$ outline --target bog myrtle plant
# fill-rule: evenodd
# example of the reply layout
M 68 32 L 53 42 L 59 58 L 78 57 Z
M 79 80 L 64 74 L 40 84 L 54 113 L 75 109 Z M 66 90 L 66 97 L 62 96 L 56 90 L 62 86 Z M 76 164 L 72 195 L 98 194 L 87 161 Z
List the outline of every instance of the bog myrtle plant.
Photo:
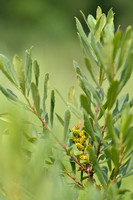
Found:
M 26 159 L 26 165 L 38 178 L 34 179 L 34 191 L 40 181 L 40 185 L 45 174 L 54 173 L 50 170 L 57 162 L 59 166 L 58 171 L 61 178 L 60 182 L 63 187 L 68 187 L 68 196 L 64 192 L 60 198 L 71 198 L 73 193 L 73 199 L 116 199 L 133 199 L 132 191 L 127 188 L 123 188 L 122 184 L 126 177 L 133 175 L 133 131 L 132 120 L 133 116 L 131 110 L 133 103 L 133 99 L 130 99 L 129 94 L 121 94 L 122 89 L 125 87 L 131 75 L 133 67 L 133 35 L 132 28 L 129 26 L 123 34 L 119 27 L 115 30 L 114 23 L 114 14 L 111 8 L 106 16 L 98 6 L 95 19 L 91 14 L 87 17 L 81 12 L 89 30 L 88 34 L 85 33 L 79 20 L 76 17 L 76 23 L 78 35 L 83 52 L 86 67 L 89 73 L 89 78 L 83 73 L 77 62 L 74 61 L 74 66 L 79 84 L 82 90 L 79 100 L 79 108 L 75 102 L 74 87 L 70 87 L 68 102 L 65 102 L 67 108 L 64 112 L 64 119 L 55 112 L 55 92 L 63 99 L 60 93 L 57 89 L 51 91 L 50 102 L 50 112 L 48 112 L 46 102 L 48 91 L 49 74 L 47 73 L 44 80 L 44 90 L 43 97 L 41 97 L 38 85 L 40 72 L 37 60 L 32 61 L 31 53 L 32 49 L 26 51 L 25 60 L 25 64 L 16 54 L 13 59 L 13 66 L 11 66 L 9 61 L 4 55 L 0 55 L 0 69 L 6 77 L 14 86 L 15 90 L 7 89 L 0 85 L 1 92 L 11 101 L 20 105 L 25 109 L 32 112 L 40 121 L 42 125 L 40 134 L 36 127 L 36 135 L 32 136 L 32 132 L 29 136 L 22 126 L 23 137 L 18 140 L 26 140 L 28 144 L 25 148 L 22 141 L 21 147 L 16 145 L 16 151 L 21 152 L 21 156 L 28 155 L 28 162 Z M 4 194 L 1 198 L 6 199 L 21 199 L 21 195 L 26 192 L 25 190 L 19 191 L 8 185 L 4 185 L 4 180 L 1 184 L 1 189 Z M 64 132 L 62 139 L 59 139 L 54 132 L 54 125 L 58 121 L 63 126 Z M 49 152 L 44 156 L 43 145 L 50 140 L 49 135 L 57 142 L 52 145 L 49 141 L 50 148 Z M 28 147 L 32 143 L 38 147 L 38 156 L 34 156 L 36 150 L 30 151 Z M 33 194 L 29 194 L 31 190 L 29 185 L 29 190 L 24 197 L 25 199 L 36 198 Z M 22 101 L 15 93 L 16 89 L 23 95 L 25 101 Z M 72 128 L 70 125 L 72 112 L 76 117 Z M 30 173 L 26 173 L 26 179 L 30 184 Z M 60 158 L 54 155 L 62 149 Z M 38 191 L 42 194 L 44 200 L 43 188 Z M 17 179 L 11 184 L 17 183 Z M 25 158 L 22 163 L 25 165 Z M 14 193 L 11 195 L 11 190 Z M 15 194 L 17 197 L 13 198 Z

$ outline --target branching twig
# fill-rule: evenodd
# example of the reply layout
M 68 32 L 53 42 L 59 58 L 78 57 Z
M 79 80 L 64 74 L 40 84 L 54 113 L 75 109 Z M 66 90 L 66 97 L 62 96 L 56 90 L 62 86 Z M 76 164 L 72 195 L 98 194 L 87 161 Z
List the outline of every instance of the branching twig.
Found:
M 83 188 L 84 188 L 84 186 L 72 176 L 66 171 L 63 172 L 66 174 L 72 179 L 80 186 Z

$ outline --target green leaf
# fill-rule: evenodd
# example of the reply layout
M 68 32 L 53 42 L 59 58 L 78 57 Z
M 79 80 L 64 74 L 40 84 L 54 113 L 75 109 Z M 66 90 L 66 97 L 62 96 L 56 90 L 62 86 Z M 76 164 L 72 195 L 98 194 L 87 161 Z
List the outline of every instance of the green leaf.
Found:
M 71 150 L 72 152 L 73 147 L 72 146 L 68 148 L 67 151 L 67 155 L 70 155 Z
M 93 148 L 90 148 L 89 151 L 90 158 L 92 161 L 95 172 L 98 178 L 104 189 L 107 189 L 106 183 L 102 173 L 102 171 L 96 158 L 96 155 Z
M 76 163 L 71 159 L 70 158 L 70 162 L 72 170 L 73 173 L 76 174 Z M 70 146 L 70 148 L 71 148 L 71 147 Z
M 114 60 L 118 51 L 120 47 L 121 37 L 122 37 L 122 33 L 123 32 L 119 31 L 115 33 L 113 40 L 113 44 L 114 48 L 113 53 L 113 60 Z
M 79 79 L 81 88 L 85 88 L 85 90 L 87 90 L 93 94 L 93 96 L 96 100 L 100 107 L 101 105 L 101 101 L 95 89 L 92 84 L 89 83 L 86 78 L 82 77 L 79 76 L 78 79 Z
M 53 120 L 54 114 L 55 100 L 54 90 L 52 90 L 51 95 L 51 101 L 50 114 L 50 118 L 51 126 L 53 126 Z
M 31 84 L 31 88 L 32 96 L 34 103 L 34 105 L 38 114 L 39 114 L 40 108 L 40 98 L 38 89 L 36 85 L 32 82 Z
M 65 113 L 64 120 L 64 142 L 65 144 L 68 137 L 69 128 L 70 118 L 71 117 L 70 112 L 68 109 Z
M 94 35 L 92 34 L 90 34 L 91 45 L 96 57 L 98 62 L 103 66 L 103 60 L 102 53 L 102 49 L 101 48 L 95 40 Z
M 106 124 L 108 131 L 109 136 L 111 137 L 112 141 L 115 146 L 118 144 L 118 138 L 116 133 L 115 132 L 113 125 L 112 115 L 108 113 L 106 119 Z
M 45 115 L 46 113 L 46 105 L 45 104 L 47 97 L 48 84 L 49 78 L 49 73 L 46 73 L 45 76 L 44 85 L 44 89 L 43 102 L 43 111 Z
M 102 8 L 101 10 L 100 6 L 98 6 L 96 12 L 96 18 L 97 22 L 102 15 Z
M 125 107 L 122 113 L 121 122 L 121 132 L 123 136 L 123 138 L 124 138 L 128 128 L 129 128 L 130 125 L 133 117 L 131 116 L 133 115 L 129 114 L 129 108 Z
M 105 14 L 102 14 L 100 18 L 98 20 L 96 24 L 94 34 L 96 42 L 100 41 L 101 33 L 106 23 L 106 18 Z
M 126 30 L 126 31 L 123 38 L 121 47 L 120 56 L 119 63 L 117 69 L 118 70 L 121 66 L 125 64 L 126 61 L 128 56 L 131 49 L 133 39 L 132 38 L 133 34 L 132 33 L 132 28 L 129 26 Z
M 88 114 L 89 115 L 93 118 L 91 119 L 94 119 L 94 117 L 93 113 L 91 109 L 90 103 L 88 99 L 85 95 L 80 95 L 80 98 L 81 106 Z
M 88 134 L 89 135 L 90 135 L 93 140 L 96 141 L 97 141 L 94 130 L 93 129 L 92 125 L 90 121 L 89 117 L 85 111 L 84 112 L 84 125 L 85 129 Z
M 114 30 L 113 32 L 112 28 L 110 24 L 107 24 L 104 29 L 104 36 L 103 37 L 105 42 L 107 39 L 113 40 L 114 34 Z
M 16 103 L 17 99 L 17 98 L 8 91 L 1 85 L 0 86 L 0 91 L 6 96 L 8 100 L 15 101 Z
M 114 12 L 112 11 L 112 7 L 108 12 L 107 16 L 107 20 L 106 23 L 110 25 L 113 30 L 114 30 Z
M 77 29 L 82 38 L 88 47 L 90 47 L 90 44 L 88 39 L 86 35 L 80 22 L 76 17 L 75 20 L 76 18 L 76 23 Z
M 5 55 L 0 54 L 0 69 L 4 74 L 11 82 L 17 86 L 17 82 L 13 71 L 10 64 L 8 59 L 6 58 L 8 57 L 3 56 Z
M 38 62 L 35 60 L 34 60 L 33 64 L 33 68 L 35 77 L 36 84 L 38 87 L 38 81 L 40 73 L 39 66 Z
M 113 44 L 111 39 L 106 39 L 108 40 L 105 40 L 103 47 L 103 65 L 108 78 L 110 82 L 113 80 L 114 73 L 113 58 Z
M 32 49 L 34 47 L 32 47 L 28 50 L 30 51 L 26 50 L 25 54 L 26 60 L 26 67 L 25 65 L 26 73 L 26 84 L 27 92 L 27 96 L 29 96 L 30 89 L 32 76 L 32 61 L 31 57 Z
M 68 95 L 68 102 L 74 105 L 75 105 L 75 90 L 73 85 L 72 87 L 70 87 Z
M 118 167 L 119 159 L 119 155 L 118 148 L 113 146 L 111 149 L 111 158 L 116 168 Z
M 120 81 L 120 91 L 122 89 L 127 82 L 131 76 L 133 68 L 133 52 L 130 52 L 132 53 L 128 55 L 128 59 L 124 66 L 123 70 L 121 74 Z
M 93 33 L 95 28 L 96 22 L 96 21 L 92 15 L 88 15 L 87 20 L 87 24 L 91 32 Z
M 85 59 L 85 63 L 88 70 L 93 80 L 98 87 L 98 80 L 96 79 L 96 75 L 94 74 L 93 69 L 89 60 L 86 56 Z
M 24 67 L 22 59 L 19 58 L 19 56 L 15 55 L 13 59 L 13 63 L 16 74 L 19 81 L 20 86 L 23 93 L 25 96 L 25 85 L 26 83 L 25 78 L 25 74 Z
M 62 126 L 64 127 L 64 121 L 56 112 L 55 114 L 57 117 Z
M 106 108 L 107 110 L 107 100 L 102 107 L 102 109 L 100 111 L 98 118 L 98 120 L 102 118 L 101 117 L 104 115 Z
M 110 110 L 114 104 L 116 100 L 118 94 L 119 86 L 119 82 L 117 81 L 113 81 L 110 86 L 107 93 L 107 100 L 108 110 Z

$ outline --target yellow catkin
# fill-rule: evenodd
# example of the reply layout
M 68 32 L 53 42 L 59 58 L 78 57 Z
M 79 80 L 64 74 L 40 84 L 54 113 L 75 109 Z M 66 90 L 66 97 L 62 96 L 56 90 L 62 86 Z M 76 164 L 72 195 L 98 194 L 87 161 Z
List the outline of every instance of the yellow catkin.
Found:
M 89 158 L 85 155 L 80 155 L 80 159 L 86 161 L 88 164 L 90 162 Z
M 83 151 L 84 150 L 84 146 L 82 144 L 78 143 L 76 143 L 76 146 L 78 150 Z
M 79 130 L 78 130 L 74 128 L 72 128 L 72 131 L 75 136 L 79 136 L 79 132 L 80 134 Z
M 80 142 L 80 139 L 76 137 L 72 136 L 74 137 L 71 138 L 73 142 L 78 143 Z
M 85 131 L 81 131 L 79 134 L 80 137 L 85 136 Z
M 80 143 L 83 144 L 84 144 L 86 140 L 86 136 L 85 135 L 80 138 Z
M 75 125 L 75 129 L 78 130 L 80 129 L 80 127 L 77 123 L 77 125 Z

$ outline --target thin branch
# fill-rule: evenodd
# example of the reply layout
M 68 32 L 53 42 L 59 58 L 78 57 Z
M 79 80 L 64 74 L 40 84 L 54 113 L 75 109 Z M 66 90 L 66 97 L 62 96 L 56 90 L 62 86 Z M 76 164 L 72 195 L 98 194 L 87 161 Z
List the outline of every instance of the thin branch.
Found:
M 77 184 L 83 188 L 85 187 L 71 175 L 66 171 L 63 172 L 66 174 L 77 183 Z

